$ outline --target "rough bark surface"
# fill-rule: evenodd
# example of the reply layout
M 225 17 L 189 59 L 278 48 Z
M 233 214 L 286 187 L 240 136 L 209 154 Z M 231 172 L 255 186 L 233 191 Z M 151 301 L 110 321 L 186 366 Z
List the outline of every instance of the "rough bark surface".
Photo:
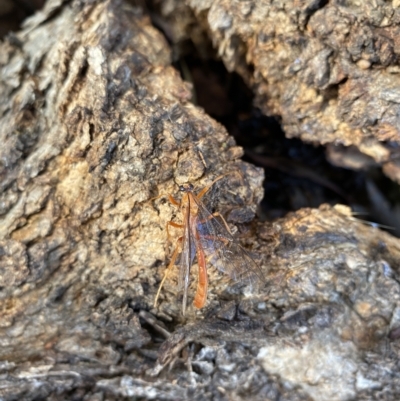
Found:
M 160 2 L 162 13 L 172 27 L 171 35 L 177 41 L 190 36 L 199 47 L 204 47 L 204 43 L 199 43 L 198 24 L 207 32 L 228 70 L 239 72 L 253 89 L 257 103 L 265 113 L 280 116 L 287 136 L 298 137 L 307 142 L 328 146 L 328 155 L 333 163 L 350 168 L 364 168 L 374 164 L 382 165 L 386 175 L 400 183 L 400 165 L 398 151 L 400 140 L 400 69 L 399 65 L 400 49 L 400 4 L 398 0 L 389 1 L 379 0 L 354 1 L 292 0 L 270 1 L 248 0 L 244 1 L 228 0 L 169 0 Z M 179 12 L 180 18 L 176 18 L 175 9 L 184 8 L 183 4 L 187 4 L 188 10 Z
M 7 38 L 0 48 L 0 161 L 1 192 L 0 207 L 0 399 L 8 400 L 198 399 L 345 400 L 399 399 L 400 393 L 398 361 L 400 328 L 399 240 L 356 221 L 345 207 L 303 210 L 271 225 L 255 222 L 249 226 L 261 197 L 262 171 L 240 161 L 241 151 L 218 123 L 190 103 L 190 88 L 170 65 L 170 51 L 164 38 L 153 26 L 141 7 L 118 1 L 69 1 L 49 0 L 44 10 L 27 21 L 22 31 Z M 210 293 L 207 307 L 199 311 L 191 310 L 183 319 L 174 274 L 165 285 L 158 308 L 153 307 L 154 297 L 169 257 L 165 224 L 175 216 L 175 208 L 158 195 L 176 192 L 176 184 L 190 181 L 201 187 L 227 170 L 240 172 L 242 180 L 233 174 L 222 181 L 216 207 L 227 216 L 229 223 L 246 226 L 242 244 L 258 254 L 258 261 L 267 281 L 264 289 L 252 294 L 210 269 Z

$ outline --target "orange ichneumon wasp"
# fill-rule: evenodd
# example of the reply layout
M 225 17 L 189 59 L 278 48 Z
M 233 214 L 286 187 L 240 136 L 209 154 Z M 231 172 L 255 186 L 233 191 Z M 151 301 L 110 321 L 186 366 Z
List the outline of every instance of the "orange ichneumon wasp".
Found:
M 198 268 L 198 277 L 197 288 L 193 303 L 195 307 L 200 309 L 206 304 L 208 287 L 207 263 L 210 263 L 220 271 L 226 274 L 236 281 L 264 282 L 263 276 L 260 268 L 248 253 L 233 236 L 224 218 L 218 213 L 210 213 L 201 200 L 215 183 L 230 173 L 218 177 L 196 194 L 192 184 L 179 185 L 179 191 L 183 193 L 180 203 L 170 195 L 168 197 L 170 202 L 179 208 L 182 214 L 182 225 L 171 221 L 167 223 L 167 234 L 170 239 L 168 227 L 183 229 L 183 233 L 178 239 L 169 264 L 166 270 L 157 292 L 154 304 L 155 308 L 163 285 L 170 271 L 175 265 L 180 254 L 178 284 L 179 290 L 183 290 L 182 312 L 185 316 L 190 274 L 193 263 L 196 257 Z

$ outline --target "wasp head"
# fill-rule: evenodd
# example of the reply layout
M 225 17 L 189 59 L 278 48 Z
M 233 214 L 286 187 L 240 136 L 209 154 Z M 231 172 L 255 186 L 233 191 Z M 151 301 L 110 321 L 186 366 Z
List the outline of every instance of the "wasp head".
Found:
M 179 191 L 184 192 L 192 192 L 194 190 L 194 186 L 192 184 L 188 183 L 189 184 L 184 184 L 179 186 Z

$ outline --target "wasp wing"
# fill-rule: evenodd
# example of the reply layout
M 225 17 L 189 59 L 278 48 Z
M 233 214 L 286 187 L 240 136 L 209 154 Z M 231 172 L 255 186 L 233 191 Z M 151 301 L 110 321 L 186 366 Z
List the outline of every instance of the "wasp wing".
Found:
M 182 249 L 180 257 L 179 266 L 178 287 L 181 292 L 183 289 L 182 311 L 183 315 L 185 314 L 187 302 L 187 297 L 188 289 L 190 282 L 190 273 L 194 258 L 196 254 L 196 244 L 194 240 L 190 229 L 189 218 L 189 208 L 186 209 L 183 222 L 184 226 L 182 238 Z
M 242 247 L 237 239 L 232 236 L 222 219 L 211 214 L 200 200 L 195 198 L 198 208 L 197 225 L 197 230 L 199 234 L 201 244 L 210 263 L 222 272 L 226 274 L 236 281 L 249 283 L 253 286 L 264 282 L 263 274 L 260 268 L 247 251 Z

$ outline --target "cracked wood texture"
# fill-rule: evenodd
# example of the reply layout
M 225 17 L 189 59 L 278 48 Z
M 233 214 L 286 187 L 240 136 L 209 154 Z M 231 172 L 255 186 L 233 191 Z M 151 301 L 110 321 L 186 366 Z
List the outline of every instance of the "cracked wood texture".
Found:
M 136 399 L 181 400 L 391 400 L 399 399 L 400 286 L 399 282 L 400 240 L 357 221 L 345 206 L 301 210 L 269 225 L 252 219 L 261 196 L 262 171 L 239 160 L 242 153 L 223 128 L 190 102 L 191 89 L 171 66 L 170 49 L 162 34 L 154 28 L 141 2 L 49 0 L 43 10 L 26 21 L 21 31 L 7 37 L 0 48 L 0 185 L 0 396 L 1 400 L 121 400 Z M 190 308 L 187 317 L 182 317 L 175 270 L 164 286 L 157 309 L 153 307 L 154 296 L 170 256 L 165 225 L 177 216 L 177 210 L 160 195 L 178 192 L 176 184 L 192 182 L 200 189 L 221 173 L 240 172 L 221 179 L 215 206 L 238 231 L 243 245 L 253 252 L 265 276 L 265 287 L 253 294 L 210 269 L 210 288 L 207 306 L 200 311 Z M 191 296 L 197 282 L 193 274 Z
M 239 72 L 253 90 L 258 105 L 265 114 L 280 116 L 287 137 L 299 137 L 304 141 L 327 146 L 327 154 L 331 161 L 338 165 L 351 168 L 364 168 L 376 164 L 381 165 L 386 175 L 400 184 L 400 162 L 398 149 L 400 142 L 400 2 L 380 0 L 283 0 L 279 1 L 265 0 L 171 0 L 161 1 L 153 0 L 160 5 L 162 15 L 168 20 L 170 36 L 177 42 L 189 36 L 200 50 L 208 48 L 198 31 L 207 32 L 228 70 Z M 175 10 L 181 8 L 180 18 L 176 18 Z

